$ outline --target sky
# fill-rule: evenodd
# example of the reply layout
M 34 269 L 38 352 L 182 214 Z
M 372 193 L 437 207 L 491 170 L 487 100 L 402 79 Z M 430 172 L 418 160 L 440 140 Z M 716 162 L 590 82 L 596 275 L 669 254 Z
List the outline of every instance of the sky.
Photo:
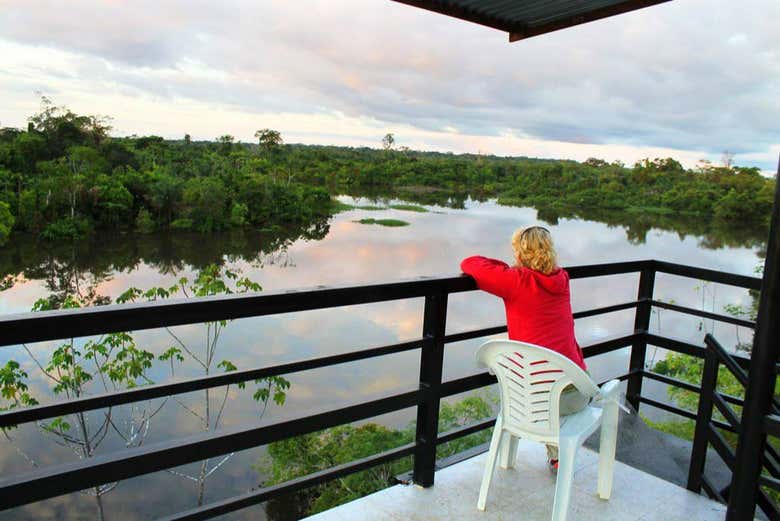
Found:
M 383 135 L 393 132 L 397 145 L 414 149 L 585 160 L 589 156 L 630 164 L 644 157 L 674 157 L 690 168 L 703 158 L 719 164 L 726 150 L 734 155 L 735 164 L 776 172 L 780 147 L 780 35 L 776 28 L 780 7 L 778 0 L 679 0 L 510 44 L 506 33 L 387 0 L 228 0 L 224 1 L 0 0 L 0 126 L 22 127 L 39 108 L 42 94 L 80 114 L 111 115 L 114 135 L 161 135 L 168 138 L 212 139 L 227 133 L 244 142 L 252 141 L 257 128 L 279 129 L 285 142 L 380 147 Z

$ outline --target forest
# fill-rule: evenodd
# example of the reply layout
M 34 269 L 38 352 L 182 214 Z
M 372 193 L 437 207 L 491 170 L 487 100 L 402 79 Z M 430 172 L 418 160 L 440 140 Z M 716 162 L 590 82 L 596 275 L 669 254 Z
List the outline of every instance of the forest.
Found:
M 593 158 L 584 162 L 412 151 L 396 145 L 391 133 L 384 137 L 382 149 L 284 144 L 281 134 L 268 128 L 256 131 L 257 143 L 240 143 L 228 134 L 211 141 L 193 141 L 187 133 L 178 141 L 155 136 L 110 137 L 110 118 L 79 115 L 44 98 L 39 112 L 29 118 L 28 129 L 0 128 L 0 243 L 14 232 L 24 232 L 48 240 L 78 238 L 94 230 L 117 230 L 144 233 L 167 229 L 205 232 L 241 227 L 265 230 L 308 223 L 333 213 L 332 196 L 382 194 L 428 204 L 461 205 L 466 198 L 496 198 L 500 204 L 535 207 L 546 215 L 564 215 L 585 210 L 626 214 L 686 215 L 732 227 L 764 228 L 771 209 L 774 180 L 762 177 L 758 169 L 702 162 L 696 169 L 686 169 L 673 158 L 644 159 L 630 167 Z

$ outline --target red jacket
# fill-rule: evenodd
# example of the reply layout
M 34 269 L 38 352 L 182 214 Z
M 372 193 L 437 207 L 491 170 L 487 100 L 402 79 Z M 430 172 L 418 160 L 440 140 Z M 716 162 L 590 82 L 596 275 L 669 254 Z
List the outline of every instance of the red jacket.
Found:
M 568 272 L 560 268 L 548 275 L 525 267 L 511 267 L 502 261 L 479 256 L 473 256 L 462 260 L 461 270 L 475 279 L 479 288 L 503 299 L 505 304 L 509 339 L 527 342 L 551 349 L 568 357 L 584 369 L 586 368 L 581 349 L 574 336 L 574 323 L 571 308 Z

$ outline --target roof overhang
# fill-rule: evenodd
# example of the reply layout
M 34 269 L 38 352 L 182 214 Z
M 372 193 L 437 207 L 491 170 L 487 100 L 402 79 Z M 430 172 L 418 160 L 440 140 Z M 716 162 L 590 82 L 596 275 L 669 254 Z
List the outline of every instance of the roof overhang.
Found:
M 395 1 L 476 23 L 509 33 L 509 41 L 512 42 L 581 24 L 617 15 L 666 2 L 671 0 L 393 0 Z

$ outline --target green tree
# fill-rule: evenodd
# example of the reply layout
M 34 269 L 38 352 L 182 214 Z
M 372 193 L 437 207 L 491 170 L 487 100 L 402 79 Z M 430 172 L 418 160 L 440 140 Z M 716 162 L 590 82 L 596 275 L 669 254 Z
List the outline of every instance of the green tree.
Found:
M 281 135 L 278 131 L 266 128 L 266 129 L 257 130 L 254 135 L 258 140 L 260 147 L 267 153 L 273 152 L 284 143 Z
M 10 210 L 10 206 L 7 203 L 0 201 L 0 245 L 5 244 L 13 228 L 15 220 Z
M 202 232 L 208 232 L 224 228 L 226 223 L 225 214 L 227 202 L 227 194 L 224 184 L 218 177 L 196 177 L 187 181 L 184 187 L 183 200 L 187 208 L 188 217 L 192 220 L 194 228 Z
M 216 139 L 219 144 L 219 150 L 222 155 L 229 155 L 232 150 L 233 150 L 233 146 L 235 138 L 231 135 L 225 135 L 220 136 Z
M 150 205 L 156 212 L 158 221 L 165 225 L 169 225 L 173 219 L 181 200 L 183 183 L 178 179 L 170 175 L 162 174 L 157 176 L 155 180 L 150 187 Z
M 234 203 L 231 209 L 230 221 L 231 225 L 237 227 L 243 226 L 247 223 L 248 211 L 249 213 L 248 207 L 244 204 L 238 203 Z
M 122 225 L 127 225 L 131 224 L 131 218 L 133 201 L 133 197 L 127 189 L 118 179 L 104 175 L 100 175 L 96 182 L 96 185 L 90 190 L 94 206 L 95 213 L 94 217 L 97 223 L 111 228 L 116 228 Z
M 149 211 L 143 206 L 139 212 L 136 218 L 135 223 L 135 230 L 139 233 L 145 234 L 152 233 L 156 226 L 154 221 Z
M 393 134 L 392 133 L 388 133 L 383 137 L 382 141 L 382 145 L 384 150 L 388 151 L 393 149 L 395 143 L 395 139 Z
M 68 400 L 82 398 L 96 392 L 110 392 L 151 383 L 148 373 L 154 360 L 154 354 L 138 347 L 130 333 L 112 333 L 85 342 L 69 339 L 54 349 L 46 361 L 39 358 L 28 345 L 23 344 L 24 349 L 44 376 L 51 382 L 53 393 Z M 70 448 L 81 458 L 93 458 L 109 433 L 118 435 L 127 447 L 140 447 L 147 435 L 149 422 L 163 406 L 153 407 L 149 404 L 136 404 L 135 414 L 120 414 L 122 407 L 111 407 L 92 415 L 82 412 L 56 418 L 38 425 L 41 431 L 61 445 Z M 17 361 L 11 359 L 0 371 L 0 396 L 4 401 L 3 409 L 34 405 L 38 402 L 29 392 L 26 372 L 22 371 Z M 54 298 L 37 300 L 33 311 L 45 311 L 61 308 L 65 309 L 81 307 L 84 301 L 76 297 L 70 296 L 62 300 Z M 97 519 L 104 520 L 103 496 L 115 488 L 117 483 L 113 482 L 93 487 L 87 492 L 96 499 Z M 32 466 L 38 466 L 34 458 L 17 447 L 18 451 Z M 7 441 L 15 445 L 15 439 L 8 428 L 3 433 Z M 118 417 L 124 418 L 124 422 L 114 421 Z
M 116 300 L 120 303 L 133 302 L 139 299 L 151 301 L 178 296 L 187 298 L 262 291 L 261 285 L 245 277 L 240 277 L 238 273 L 212 264 L 199 271 L 194 279 L 181 278 L 178 283 L 168 288 L 154 287 L 143 291 L 137 288 L 130 288 Z M 174 374 L 176 365 L 188 359 L 201 369 L 205 376 L 218 371 L 230 372 L 238 369 L 231 360 L 224 359 L 218 362 L 219 340 L 229 321 L 206 322 L 205 340 L 201 346 L 188 345 L 168 327 L 164 328 L 174 344 L 157 358 L 170 365 L 170 373 Z M 213 388 L 204 390 L 202 403 L 193 403 L 184 399 L 175 399 L 176 403 L 189 413 L 197 417 L 204 433 L 220 430 L 231 385 L 226 385 L 223 393 Z M 270 399 L 278 406 L 284 405 L 290 384 L 284 377 L 275 376 L 254 380 L 255 389 L 252 398 L 261 406 L 257 416 L 262 417 L 267 409 Z M 234 455 L 230 454 L 214 462 L 208 459 L 201 462 L 198 474 L 193 476 L 177 471 L 168 471 L 172 474 L 196 483 L 198 494 L 197 505 L 203 504 L 208 477 Z M 246 389 L 246 383 L 238 383 L 237 388 Z

